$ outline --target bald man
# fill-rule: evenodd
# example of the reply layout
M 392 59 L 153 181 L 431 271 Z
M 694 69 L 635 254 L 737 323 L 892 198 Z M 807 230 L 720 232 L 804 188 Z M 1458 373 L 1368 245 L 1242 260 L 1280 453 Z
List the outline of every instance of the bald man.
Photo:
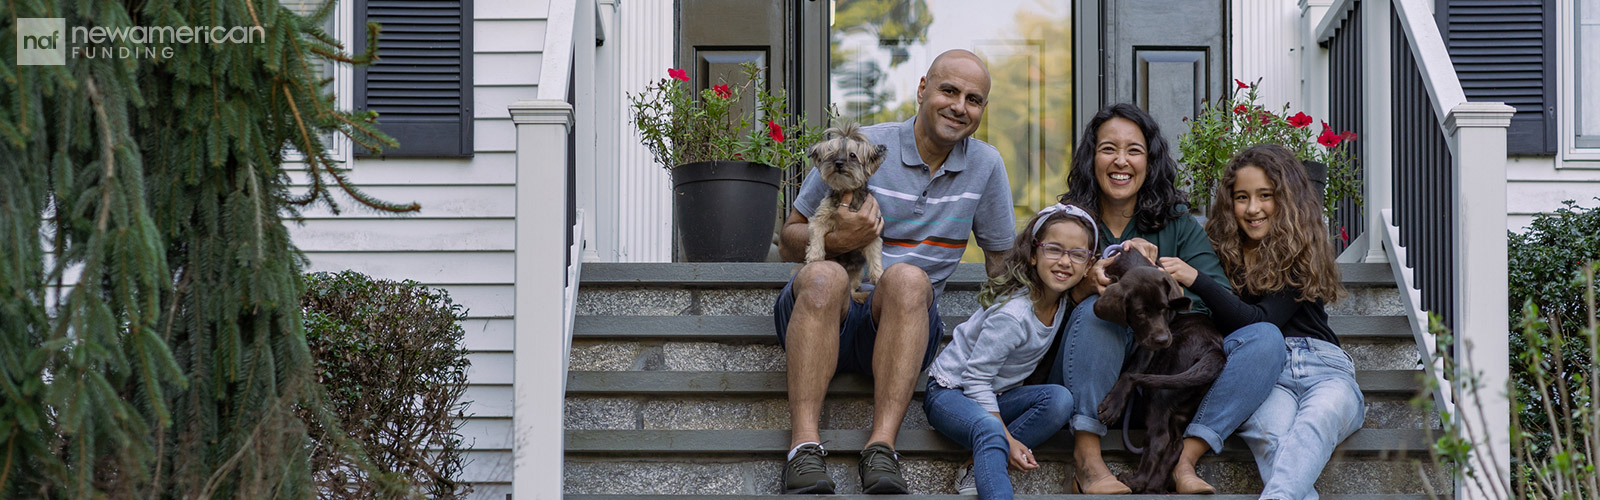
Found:
M 776 331 L 788 359 L 788 385 L 792 435 L 785 475 L 785 493 L 833 494 L 835 485 L 825 470 L 818 422 L 829 383 L 837 370 L 869 374 L 875 382 L 872 430 L 857 467 L 864 493 L 909 493 L 893 446 L 920 374 L 933 361 L 944 329 L 936 307 L 945 282 L 959 262 L 971 234 L 984 251 L 989 276 L 999 274 L 1000 254 L 1011 247 L 1015 234 L 1011 192 L 1001 156 L 995 148 L 972 137 L 987 105 L 991 79 L 982 61 L 970 51 L 953 50 L 937 56 L 918 86 L 918 114 L 908 121 L 865 126 L 862 131 L 874 144 L 886 146 L 885 162 L 868 182 L 871 193 L 858 210 L 840 209 L 840 220 L 825 241 L 829 257 L 864 247 L 876 237 L 882 236 L 885 273 L 863 304 L 851 300 L 845 269 L 832 260 L 806 264 L 781 292 L 774 309 Z M 809 235 L 807 223 L 828 191 L 814 167 L 806 177 L 781 234 L 780 254 L 788 261 L 803 261 Z

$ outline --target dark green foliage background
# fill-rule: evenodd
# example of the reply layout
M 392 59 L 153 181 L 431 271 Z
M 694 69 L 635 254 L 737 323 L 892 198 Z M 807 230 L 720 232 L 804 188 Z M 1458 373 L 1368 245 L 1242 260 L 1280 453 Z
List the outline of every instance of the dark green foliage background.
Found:
M 1600 259 L 1600 208 L 1593 206 L 1585 208 L 1572 201 L 1566 201 L 1562 209 L 1537 216 L 1524 233 L 1508 233 L 1509 266 L 1510 352 L 1519 353 L 1528 350 L 1529 340 L 1521 325 L 1524 315 L 1524 304 L 1530 301 L 1538 306 L 1540 314 L 1564 334 L 1562 365 L 1547 367 L 1552 372 L 1569 379 L 1593 363 L 1581 333 L 1587 325 L 1588 317 L 1583 297 L 1584 288 L 1581 270 L 1583 265 Z M 1517 388 L 1518 400 L 1524 407 L 1520 417 L 1523 425 L 1531 433 L 1536 449 L 1545 449 L 1551 438 L 1543 407 L 1547 405 L 1561 405 L 1562 401 L 1553 393 L 1540 395 L 1526 366 L 1519 362 L 1511 362 L 1512 382 Z
M 328 388 L 328 401 L 347 435 L 362 445 L 374 469 L 403 478 L 410 488 L 432 499 L 464 498 L 468 486 L 455 480 L 462 467 L 462 439 L 457 431 L 465 419 L 461 397 L 467 386 L 468 352 L 461 347 L 464 333 L 459 323 L 467 313 L 442 290 L 428 288 L 414 281 L 398 282 L 374 279 L 359 273 L 349 271 L 338 273 L 317 273 L 306 275 L 306 292 L 301 299 L 307 336 L 319 380 Z M 315 446 L 312 461 L 320 498 L 375 498 L 373 486 L 325 434 L 315 418 L 305 418 Z

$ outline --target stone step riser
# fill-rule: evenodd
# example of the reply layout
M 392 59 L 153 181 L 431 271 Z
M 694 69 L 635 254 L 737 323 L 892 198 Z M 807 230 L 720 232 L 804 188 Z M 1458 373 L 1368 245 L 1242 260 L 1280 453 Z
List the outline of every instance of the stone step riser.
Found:
M 578 315 L 770 315 L 779 290 L 772 288 L 744 288 L 698 289 L 654 287 L 580 287 L 576 310 Z M 1392 287 L 1351 287 L 1349 297 L 1326 307 L 1330 315 L 1396 315 L 1405 313 L 1399 291 Z M 949 290 L 940 297 L 940 314 L 945 315 L 969 316 L 978 309 L 977 292 L 970 290 Z
M 775 334 L 771 344 L 728 344 L 715 342 L 641 341 L 624 340 L 610 341 L 575 340 L 571 346 L 570 371 L 786 371 L 787 359 L 781 347 L 777 346 Z M 1419 368 L 1419 355 L 1414 344 L 1397 342 L 1364 342 L 1347 341 L 1343 345 L 1354 361 L 1357 370 L 1407 370 Z
M 791 427 L 787 401 L 779 397 L 754 398 L 630 397 L 568 396 L 565 406 L 566 428 L 570 430 L 786 430 Z M 1369 397 L 1366 402 L 1367 414 L 1363 427 L 1373 429 L 1409 429 L 1440 428 L 1437 414 L 1416 408 L 1404 399 Z M 871 428 L 873 406 L 871 398 L 830 398 L 825 401 L 819 428 L 823 430 L 854 430 Z M 908 406 L 901 430 L 931 430 L 920 401 Z
M 700 457 L 691 462 L 678 458 L 667 460 L 644 457 L 613 458 L 595 457 L 567 457 L 564 477 L 566 494 L 661 494 L 684 495 L 780 494 L 783 462 L 780 456 L 724 457 Z M 1410 461 L 1349 460 L 1334 457 L 1315 485 L 1321 494 L 1425 493 L 1417 465 Z M 953 481 L 961 461 L 905 457 L 901 464 L 913 494 L 953 494 Z M 1199 474 L 1224 494 L 1260 493 L 1262 486 L 1254 461 L 1220 461 L 1205 459 L 1197 466 Z M 1045 457 L 1039 470 L 1023 473 L 1012 471 L 1012 482 L 1018 494 L 1065 494 L 1073 474 L 1071 461 Z M 829 474 L 842 494 L 860 493 L 855 450 L 835 450 L 827 459 Z M 1435 489 L 1449 479 L 1437 467 L 1422 466 Z M 1131 464 L 1125 461 L 1107 460 L 1114 473 L 1127 471 Z

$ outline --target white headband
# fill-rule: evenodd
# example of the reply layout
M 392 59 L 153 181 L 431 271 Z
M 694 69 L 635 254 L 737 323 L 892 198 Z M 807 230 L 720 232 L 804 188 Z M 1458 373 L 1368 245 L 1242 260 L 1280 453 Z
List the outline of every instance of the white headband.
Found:
M 1039 232 L 1050 215 L 1055 213 L 1064 211 L 1067 215 L 1078 217 L 1088 222 L 1091 229 L 1091 248 L 1097 248 L 1098 238 L 1098 228 L 1092 217 L 1084 210 L 1074 205 L 1067 205 L 1059 203 L 1045 208 L 1038 212 L 1038 218 L 1031 229 L 1031 233 L 1034 238 L 1037 238 Z

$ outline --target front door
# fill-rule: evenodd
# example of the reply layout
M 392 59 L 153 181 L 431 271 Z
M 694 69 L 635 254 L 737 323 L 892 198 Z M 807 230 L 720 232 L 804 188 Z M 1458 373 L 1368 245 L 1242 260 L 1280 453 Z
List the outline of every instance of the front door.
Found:
M 1099 0 L 1103 20 L 1102 95 L 1101 106 L 1124 102 L 1134 103 L 1154 116 L 1168 141 L 1175 147 L 1178 136 L 1188 130 L 1182 119 L 1195 117 L 1203 105 L 1226 94 L 1229 82 L 1227 34 L 1228 0 Z

